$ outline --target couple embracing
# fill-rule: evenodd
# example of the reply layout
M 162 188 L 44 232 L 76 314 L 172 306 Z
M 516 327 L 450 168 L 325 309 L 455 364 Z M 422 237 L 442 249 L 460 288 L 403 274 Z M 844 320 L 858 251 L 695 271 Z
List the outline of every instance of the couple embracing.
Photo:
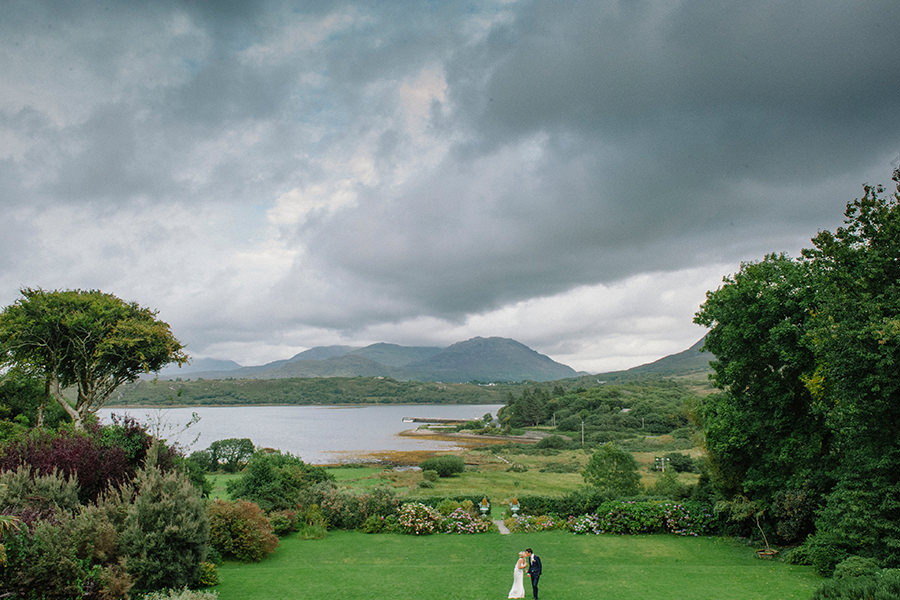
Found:
M 541 561 L 539 557 L 533 553 L 532 548 L 527 548 L 524 552 L 520 552 L 514 571 L 514 576 L 513 585 L 508 596 L 509 599 L 521 599 L 525 598 L 524 578 L 526 572 L 531 579 L 533 595 L 533 600 L 538 600 L 538 584 L 541 573 Z

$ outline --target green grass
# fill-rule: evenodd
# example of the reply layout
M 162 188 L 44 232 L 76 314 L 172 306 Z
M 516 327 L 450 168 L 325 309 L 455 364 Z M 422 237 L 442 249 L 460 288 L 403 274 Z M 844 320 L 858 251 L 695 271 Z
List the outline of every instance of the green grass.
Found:
M 456 476 L 447 478 L 441 478 L 435 483 L 435 487 L 425 490 L 410 492 L 411 496 L 426 495 L 446 496 L 459 495 L 482 495 L 487 493 L 496 501 L 527 494 L 555 496 L 562 496 L 584 483 L 580 473 L 545 473 L 535 472 L 521 473 L 502 471 L 484 471 L 467 471 Z
M 212 482 L 213 489 L 210 495 L 211 500 L 221 499 L 228 500 L 230 499 L 226 489 L 227 482 L 240 476 L 236 473 L 217 473 L 206 475 L 208 481 Z
M 418 600 L 429 597 L 444 600 L 472 600 L 505 598 L 511 584 L 516 554 L 527 546 L 534 547 L 545 565 L 540 587 L 542 598 L 573 600 L 663 598 L 667 600 L 806 600 L 822 582 L 812 569 L 756 559 L 752 548 L 732 540 L 720 538 L 687 538 L 672 536 L 577 536 L 559 531 L 531 534 L 436 535 L 420 537 L 388 534 L 368 535 L 357 532 L 333 531 L 324 540 L 304 541 L 293 536 L 283 539 L 278 552 L 258 564 L 227 563 L 220 568 L 221 583 L 216 589 L 221 600 L 273 600 L 287 598 Z
M 364 493 L 379 485 L 390 487 L 399 498 L 434 496 L 488 496 L 495 502 L 504 502 L 513 497 L 529 495 L 562 496 L 585 484 L 580 472 L 592 453 L 579 450 L 571 450 L 548 454 L 519 454 L 503 448 L 493 452 L 465 452 L 463 456 L 466 463 L 466 471 L 453 477 L 441 478 L 428 488 L 418 487 L 423 475 L 418 471 L 399 472 L 379 467 L 333 467 L 327 469 L 342 487 Z M 642 483 L 649 489 L 662 474 L 649 468 L 658 452 L 634 453 L 639 464 Z M 547 472 L 546 467 L 559 464 L 571 466 L 574 472 Z M 698 475 L 685 473 L 678 476 L 684 483 L 690 486 L 696 482 Z M 509 470 L 515 464 L 525 468 L 524 473 Z

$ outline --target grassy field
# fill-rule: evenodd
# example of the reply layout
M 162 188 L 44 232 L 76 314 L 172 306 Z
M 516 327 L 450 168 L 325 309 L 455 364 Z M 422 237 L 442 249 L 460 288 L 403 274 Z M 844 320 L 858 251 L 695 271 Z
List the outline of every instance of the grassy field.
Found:
M 324 540 L 301 540 L 295 535 L 283 538 L 278 551 L 258 564 L 227 563 L 220 568 L 221 584 L 215 588 L 221 600 L 265 600 L 298 597 L 335 600 L 360 598 L 408 600 L 432 597 L 446 600 L 507 598 L 517 553 L 529 545 L 542 556 L 546 572 L 541 581 L 542 599 L 593 600 L 598 598 L 688 600 L 785 600 L 809 598 L 822 582 L 812 569 L 757 559 L 751 547 L 731 539 L 666 536 L 577 536 L 561 531 L 527 534 L 441 535 L 418 537 L 395 534 L 367 535 L 359 532 L 331 531 Z M 494 501 L 492 517 L 502 517 L 503 503 L 512 496 L 531 494 L 564 494 L 582 485 L 581 470 L 591 455 L 578 449 L 546 454 L 517 453 L 514 447 L 465 452 L 466 471 L 458 476 L 439 480 L 432 489 L 419 487 L 422 472 L 371 466 L 347 466 L 328 469 L 342 488 L 364 492 L 376 486 L 388 486 L 400 497 L 488 494 Z M 648 468 L 662 451 L 636 452 L 643 483 L 650 486 L 660 475 Z M 225 497 L 225 482 L 234 475 L 214 475 L 215 497 Z M 696 475 L 681 474 L 685 484 L 696 480 Z
M 512 581 L 513 567 L 517 552 L 531 545 L 541 557 L 545 568 L 540 590 L 543 599 L 592 600 L 603 598 L 638 600 L 661 598 L 669 600 L 785 600 L 809 598 L 822 581 L 810 568 L 757 559 L 750 547 L 730 539 L 665 536 L 577 536 L 559 531 L 529 534 L 440 535 L 420 537 L 395 534 L 369 535 L 357 532 L 333 531 L 323 540 L 302 541 L 295 536 L 284 538 L 277 553 L 257 564 L 227 563 L 220 568 L 220 585 L 215 588 L 221 600 L 279 600 L 287 598 L 418 600 L 429 597 L 444 600 L 505 599 Z
M 360 493 L 382 486 L 390 488 L 399 499 L 439 496 L 488 496 L 493 502 L 491 515 L 497 518 L 501 517 L 504 506 L 511 498 L 527 495 L 562 496 L 584 484 L 581 473 L 591 454 L 580 449 L 554 452 L 544 454 L 518 453 L 513 449 L 499 448 L 495 451 L 468 450 L 462 454 L 466 463 L 466 471 L 456 476 L 438 479 L 433 487 L 425 488 L 418 486 L 423 478 L 420 470 L 396 470 L 391 467 L 354 465 L 326 468 L 340 487 Z M 654 457 L 662 452 L 633 453 L 639 464 L 642 484 L 649 487 L 660 477 L 660 473 L 650 470 Z M 207 475 L 213 485 L 211 497 L 227 499 L 226 482 L 238 474 L 219 474 Z M 698 478 L 695 474 L 683 473 L 678 476 L 686 484 L 694 484 Z M 518 470 L 512 470 L 514 464 Z
M 505 448 L 493 450 L 469 450 L 462 454 L 466 464 L 465 472 L 457 476 L 439 479 L 432 488 L 422 488 L 418 485 L 422 478 L 421 471 L 401 471 L 378 467 L 337 467 L 329 469 L 341 486 L 362 491 L 380 485 L 390 487 L 400 497 L 471 495 L 487 495 L 498 502 L 520 495 L 564 495 L 584 484 L 581 472 L 592 454 L 579 449 L 554 452 L 544 454 L 521 453 Z M 660 473 L 650 470 L 654 457 L 664 452 L 641 452 L 634 454 L 639 464 L 642 484 L 649 487 L 660 477 Z M 678 476 L 685 484 L 696 483 L 697 475 L 685 473 Z

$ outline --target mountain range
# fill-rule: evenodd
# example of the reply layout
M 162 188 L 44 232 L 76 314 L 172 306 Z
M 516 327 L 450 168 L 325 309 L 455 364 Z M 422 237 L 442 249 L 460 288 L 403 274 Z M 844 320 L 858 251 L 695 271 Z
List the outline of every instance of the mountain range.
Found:
M 386 343 L 378 343 L 363 347 L 345 346 L 326 346 L 312 348 L 285 360 L 280 360 L 257 366 L 241 366 L 233 361 L 198 359 L 186 367 L 165 368 L 158 376 L 162 379 L 273 379 L 307 377 L 390 377 L 397 380 L 438 381 L 450 383 L 473 382 L 485 382 L 550 381 L 574 377 L 580 374 L 570 367 L 555 361 L 512 339 L 496 337 L 476 337 L 444 348 L 438 347 L 404 346 Z

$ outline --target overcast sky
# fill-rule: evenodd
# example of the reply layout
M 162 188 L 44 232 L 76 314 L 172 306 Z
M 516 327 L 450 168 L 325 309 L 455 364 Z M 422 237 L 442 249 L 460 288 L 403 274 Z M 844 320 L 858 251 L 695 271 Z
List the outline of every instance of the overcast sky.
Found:
M 382 343 L 443 346 L 476 336 L 508 336 L 577 369 L 595 372 L 632 367 L 687 348 L 705 334 L 691 319 L 707 293 L 744 262 L 781 250 L 795 256 L 819 230 L 837 228 L 847 202 L 861 195 L 863 183 L 887 183 L 900 160 L 900 1 L 552 1 L 60 2 L 4 1 L 0 35 L 0 306 L 15 302 L 22 287 L 99 289 L 159 311 L 192 356 L 231 359 L 248 366 L 286 357 L 316 345 Z

